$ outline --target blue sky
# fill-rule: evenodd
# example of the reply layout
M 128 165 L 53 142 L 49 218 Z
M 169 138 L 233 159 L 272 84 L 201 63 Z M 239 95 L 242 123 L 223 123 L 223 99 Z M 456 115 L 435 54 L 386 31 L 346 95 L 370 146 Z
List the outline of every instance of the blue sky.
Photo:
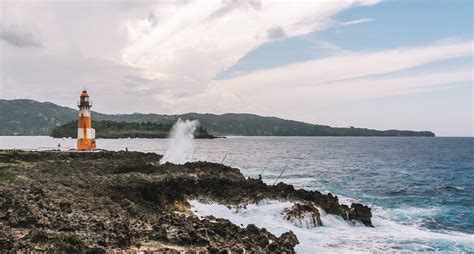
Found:
M 191 112 L 211 113 L 244 112 L 334 126 L 353 126 L 380 129 L 430 130 L 441 136 L 474 136 L 473 121 L 473 1 L 449 0 L 380 1 L 376 0 L 320 1 L 291 1 L 251 0 L 245 1 L 191 0 L 183 2 L 157 1 L 85 2 L 53 2 L 49 1 L 27 2 L 3 1 L 0 31 L 1 99 L 28 98 L 74 107 L 78 91 L 86 86 L 95 102 L 94 109 L 106 113 L 131 113 L 135 112 L 171 114 Z
M 327 30 L 313 32 L 306 35 L 270 42 L 259 47 L 242 58 L 233 66 L 218 74 L 218 78 L 227 77 L 235 72 L 242 72 L 274 67 L 291 63 L 313 59 L 331 54 L 331 50 L 319 47 L 318 42 L 325 41 L 347 50 L 373 50 L 407 46 L 418 46 L 438 41 L 458 39 L 473 40 L 473 1 L 465 0 L 419 0 L 403 1 L 399 0 L 382 2 L 373 6 L 359 6 L 342 12 L 332 18 L 343 22 L 365 19 L 370 19 L 371 21 L 355 25 L 333 27 Z M 472 64 L 472 55 L 460 60 Z

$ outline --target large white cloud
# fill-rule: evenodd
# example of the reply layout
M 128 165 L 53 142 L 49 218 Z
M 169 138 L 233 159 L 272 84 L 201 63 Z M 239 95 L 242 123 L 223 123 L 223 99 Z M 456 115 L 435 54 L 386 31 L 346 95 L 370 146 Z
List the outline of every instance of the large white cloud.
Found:
M 314 31 L 324 29 L 331 23 L 330 17 L 343 10 L 357 5 L 377 3 L 373 0 L 361 1 L 295 1 L 290 3 L 286 1 L 184 1 L 177 4 L 171 4 L 166 2 L 158 4 L 154 10 L 147 18 L 128 22 L 127 26 L 129 38 L 129 45 L 122 51 L 123 59 L 128 64 L 148 70 L 151 77 L 161 80 L 160 85 L 165 91 L 169 101 L 182 98 L 187 92 L 191 94 L 201 92 L 219 72 L 231 66 L 252 50 L 266 42 L 284 37 L 298 36 Z M 161 93 L 161 99 L 166 100 Z

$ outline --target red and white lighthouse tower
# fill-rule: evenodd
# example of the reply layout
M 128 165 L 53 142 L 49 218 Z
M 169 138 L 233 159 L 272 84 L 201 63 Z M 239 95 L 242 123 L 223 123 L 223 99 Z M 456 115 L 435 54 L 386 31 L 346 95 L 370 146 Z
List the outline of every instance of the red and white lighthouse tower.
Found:
M 95 136 L 95 130 L 91 128 L 91 113 L 90 109 L 92 105 L 91 101 L 89 100 L 89 96 L 85 88 L 80 96 L 80 100 L 78 104 L 79 110 L 78 126 L 77 145 L 77 150 L 84 151 L 91 151 L 96 149 Z

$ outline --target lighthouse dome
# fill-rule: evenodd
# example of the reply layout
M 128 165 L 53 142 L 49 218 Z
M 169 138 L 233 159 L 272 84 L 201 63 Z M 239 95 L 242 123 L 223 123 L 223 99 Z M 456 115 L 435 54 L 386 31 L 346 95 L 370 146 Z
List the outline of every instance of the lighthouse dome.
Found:
M 81 97 L 88 97 L 89 96 L 87 90 L 85 89 L 84 88 L 81 94 Z

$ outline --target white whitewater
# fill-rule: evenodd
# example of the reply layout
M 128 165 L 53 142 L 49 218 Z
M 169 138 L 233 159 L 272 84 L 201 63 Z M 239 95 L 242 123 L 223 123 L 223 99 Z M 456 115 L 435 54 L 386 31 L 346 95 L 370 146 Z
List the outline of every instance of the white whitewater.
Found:
M 441 233 L 410 225 L 403 225 L 390 219 L 392 213 L 380 207 L 374 207 L 373 228 L 366 227 L 359 223 L 353 223 L 345 221 L 341 217 L 321 212 L 322 227 L 308 228 L 298 226 L 284 219 L 281 213 L 284 209 L 292 206 L 292 202 L 265 201 L 258 204 L 247 205 L 247 209 L 230 209 L 226 206 L 213 203 L 207 204 L 191 199 L 192 212 L 201 217 L 211 215 L 222 218 L 228 219 L 236 225 L 243 225 L 254 224 L 259 227 L 265 228 L 277 236 L 291 230 L 296 234 L 300 242 L 295 248 L 298 253 L 349 253 L 402 252 L 435 251 L 445 245 L 455 245 L 460 244 L 459 252 L 465 252 L 474 247 L 472 235 L 455 232 L 447 232 Z M 438 247 L 426 246 L 426 242 L 440 243 Z M 417 213 L 431 213 L 436 211 L 429 209 L 421 211 L 413 211 Z
M 160 162 L 160 163 L 164 163 L 169 162 L 176 164 L 183 164 L 191 160 L 194 149 L 194 138 L 193 134 L 199 124 L 198 120 L 190 121 L 189 120 L 183 121 L 178 119 L 171 132 L 169 142 L 169 147 Z

